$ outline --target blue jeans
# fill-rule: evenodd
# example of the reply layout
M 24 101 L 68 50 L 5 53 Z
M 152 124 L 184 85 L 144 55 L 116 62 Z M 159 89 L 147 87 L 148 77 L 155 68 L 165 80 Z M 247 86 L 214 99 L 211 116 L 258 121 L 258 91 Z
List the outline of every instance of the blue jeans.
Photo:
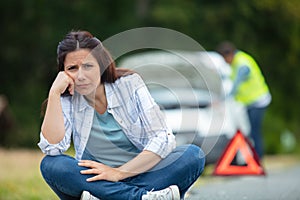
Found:
M 260 159 L 261 158 L 263 157 L 264 150 L 263 143 L 263 138 L 261 130 L 262 130 L 262 124 L 264 115 L 266 108 L 267 107 L 260 108 L 252 107 L 248 107 L 247 110 L 250 123 L 251 130 L 250 131 L 252 140 L 253 138 L 254 144 L 254 148 Z
M 177 148 L 169 155 L 153 168 L 147 172 L 123 180 L 118 182 L 101 181 L 89 182 L 85 180 L 94 175 L 82 175 L 80 171 L 87 168 L 78 166 L 78 160 L 66 155 L 50 156 L 45 156 L 41 163 L 41 172 L 46 182 L 61 199 L 66 200 L 79 199 L 83 190 L 88 191 L 93 195 L 103 200 L 140 200 L 144 194 L 151 190 L 160 190 L 166 188 L 171 185 L 178 185 L 182 199 L 184 195 L 191 185 L 194 183 L 204 170 L 205 156 L 202 150 L 198 146 L 192 145 L 184 145 Z

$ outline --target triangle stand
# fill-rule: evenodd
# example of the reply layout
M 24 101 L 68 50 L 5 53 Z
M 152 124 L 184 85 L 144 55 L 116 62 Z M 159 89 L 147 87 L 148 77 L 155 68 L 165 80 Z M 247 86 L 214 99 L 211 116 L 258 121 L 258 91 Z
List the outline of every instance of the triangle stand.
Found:
M 230 140 L 228 144 L 223 153 L 218 161 L 214 170 L 213 175 L 227 176 L 232 175 L 265 175 L 265 172 L 259 161 L 259 158 L 256 152 L 248 139 L 244 137 L 244 135 L 238 130 L 234 137 Z M 231 164 L 233 159 L 237 154 L 239 150 L 245 160 L 246 164 L 245 166 L 233 165 Z

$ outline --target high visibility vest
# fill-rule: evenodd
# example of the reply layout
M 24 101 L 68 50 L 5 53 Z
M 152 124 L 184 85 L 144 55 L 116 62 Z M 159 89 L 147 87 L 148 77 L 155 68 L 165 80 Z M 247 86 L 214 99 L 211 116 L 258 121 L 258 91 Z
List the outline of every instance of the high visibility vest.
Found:
M 250 72 L 247 79 L 241 83 L 237 89 L 237 91 L 235 94 L 235 98 L 237 101 L 242 103 L 246 105 L 249 105 L 253 103 L 260 97 L 265 94 L 269 93 L 269 89 L 260 70 L 258 65 L 253 58 L 249 55 L 241 51 L 237 51 L 234 56 L 232 63 L 231 62 L 232 70 L 231 79 L 235 81 L 239 67 L 244 66 L 245 66 L 249 67 L 250 71 Z

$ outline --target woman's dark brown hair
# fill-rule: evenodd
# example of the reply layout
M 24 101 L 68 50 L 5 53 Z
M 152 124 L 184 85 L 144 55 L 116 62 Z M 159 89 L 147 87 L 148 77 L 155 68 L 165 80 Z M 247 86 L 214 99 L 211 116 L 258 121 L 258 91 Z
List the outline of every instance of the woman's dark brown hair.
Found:
M 64 71 L 64 62 L 67 54 L 75 51 L 79 49 L 89 49 L 94 58 L 96 59 L 100 67 L 101 79 L 101 83 L 112 83 L 116 81 L 119 77 L 134 73 L 133 71 L 126 69 L 116 69 L 115 63 L 107 49 L 103 46 L 100 40 L 95 37 L 87 31 L 70 31 L 59 44 L 57 48 L 57 57 L 58 71 Z M 46 108 L 47 102 L 47 98 L 42 105 L 42 115 L 44 115 Z M 63 95 L 70 95 L 67 89 Z
M 109 52 L 105 48 L 102 44 L 101 41 L 96 38 L 90 33 L 86 31 L 72 31 L 66 35 L 64 39 L 60 42 L 57 48 L 57 55 L 58 71 L 64 71 L 64 63 L 66 55 L 71 52 L 75 51 L 79 49 L 89 49 L 97 61 L 100 67 L 101 79 L 101 83 L 107 82 L 112 83 L 117 79 L 115 62 L 113 60 Z

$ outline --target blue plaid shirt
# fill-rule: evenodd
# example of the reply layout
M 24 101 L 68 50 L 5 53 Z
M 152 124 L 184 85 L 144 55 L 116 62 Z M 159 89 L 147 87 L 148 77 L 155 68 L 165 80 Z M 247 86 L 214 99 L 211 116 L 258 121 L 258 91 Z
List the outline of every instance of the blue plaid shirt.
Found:
M 108 112 L 112 114 L 115 119 L 119 124 L 128 138 L 138 149 L 151 151 L 164 158 L 176 147 L 175 137 L 171 130 L 167 125 L 163 114 L 160 110 L 158 105 L 154 101 L 141 77 L 137 74 L 133 74 L 121 78 L 115 81 L 115 83 L 105 83 L 105 89 L 108 106 Z M 58 155 L 64 153 L 70 146 L 72 135 L 76 154 L 76 159 L 81 159 L 87 143 L 91 129 L 95 110 L 87 102 L 82 95 L 75 93 L 74 96 L 69 96 L 61 97 L 61 102 L 64 116 L 65 134 L 64 139 L 57 144 L 50 144 L 43 136 L 40 132 L 40 141 L 38 145 L 45 154 L 50 155 Z

